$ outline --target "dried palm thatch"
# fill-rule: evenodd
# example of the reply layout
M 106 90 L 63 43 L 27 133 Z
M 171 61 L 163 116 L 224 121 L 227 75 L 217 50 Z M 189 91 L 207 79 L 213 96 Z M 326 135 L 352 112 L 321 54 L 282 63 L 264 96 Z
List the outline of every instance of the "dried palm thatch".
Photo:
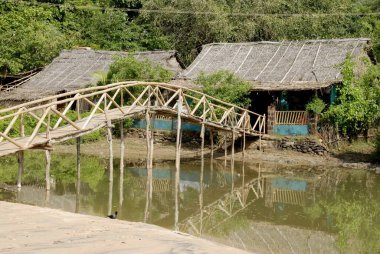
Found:
M 10 89 L 9 91 L 0 93 L 0 102 L 7 105 L 12 100 L 12 104 L 41 98 L 52 95 L 74 90 L 96 84 L 101 79 L 102 73 L 106 73 L 115 56 L 126 56 L 127 52 L 105 51 L 99 51 L 88 48 L 81 48 L 70 50 L 63 50 L 58 57 L 53 60 L 52 63 L 45 67 L 42 71 L 20 86 L 14 89 Z M 162 65 L 176 74 L 182 70 L 176 59 L 176 51 L 148 51 L 146 52 L 138 52 L 134 53 L 134 57 L 138 60 L 143 60 L 147 59 Z
M 208 74 L 214 73 L 219 70 L 227 70 L 233 72 L 243 79 L 253 83 L 253 90 L 309 90 L 322 88 L 341 81 L 342 77 L 340 69 L 347 56 L 351 56 L 355 58 L 363 56 L 368 57 L 367 51 L 369 47 L 370 40 L 365 38 L 355 38 L 353 39 L 317 40 L 301 41 L 265 42 L 235 43 L 216 43 L 204 45 L 201 52 L 190 66 L 177 76 L 177 79 L 195 80 L 201 72 Z

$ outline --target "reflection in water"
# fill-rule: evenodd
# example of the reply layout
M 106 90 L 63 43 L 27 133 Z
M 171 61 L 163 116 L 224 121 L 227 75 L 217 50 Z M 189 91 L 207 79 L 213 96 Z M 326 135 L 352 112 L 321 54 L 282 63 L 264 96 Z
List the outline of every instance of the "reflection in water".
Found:
M 39 165 L 27 165 L 29 170 L 25 172 L 22 189 L 18 192 L 5 194 L 0 192 L 0 199 L 51 207 L 102 216 L 112 213 L 112 207 L 118 207 L 120 219 L 132 221 L 143 221 L 215 240 L 237 247 L 261 253 L 303 253 L 308 252 L 335 253 L 340 249 L 345 252 L 349 242 L 353 247 L 352 252 L 374 253 L 379 252 L 380 223 L 377 215 L 380 211 L 380 176 L 362 171 L 297 169 L 293 170 L 269 167 L 264 165 L 245 164 L 231 160 L 226 167 L 223 160 L 205 160 L 202 155 L 200 161 L 193 161 L 181 164 L 181 172 L 177 174 L 173 163 L 158 165 L 151 172 L 144 167 L 117 167 L 120 161 L 114 161 L 116 170 L 112 180 L 107 173 L 107 162 L 93 157 L 82 156 L 82 169 L 77 171 L 75 156 L 58 158 L 55 154 L 52 159 L 52 175 L 56 182 L 48 194 L 44 189 L 44 161 Z M 119 178 L 118 189 L 111 186 Z M 17 176 L 17 165 L 15 160 L 14 171 L 14 176 Z M 119 195 L 118 199 L 111 199 Z

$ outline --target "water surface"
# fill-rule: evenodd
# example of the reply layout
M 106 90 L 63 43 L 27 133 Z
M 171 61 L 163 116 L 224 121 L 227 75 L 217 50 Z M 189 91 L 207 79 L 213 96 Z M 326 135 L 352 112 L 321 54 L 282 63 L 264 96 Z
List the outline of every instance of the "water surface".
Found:
M 264 253 L 380 253 L 380 176 L 373 173 L 364 171 L 335 168 L 291 168 L 280 165 L 267 165 L 252 163 L 242 163 L 219 160 L 193 161 L 181 162 L 180 178 L 176 180 L 175 167 L 172 162 L 155 165 L 151 175 L 143 165 L 128 165 L 121 174 L 118 160 L 113 161 L 114 169 L 113 180 L 109 179 L 108 160 L 87 156 L 81 156 L 81 178 L 77 178 L 75 156 L 53 154 L 51 177 L 52 188 L 50 192 L 45 191 L 43 154 L 39 152 L 27 152 L 22 190 L 18 191 L 0 189 L 0 199 L 8 201 L 61 209 L 67 211 L 104 217 L 114 211 L 118 211 L 118 219 L 150 223 L 170 229 L 177 230 L 247 250 Z M 13 157 L 1 158 L 0 171 L 0 182 L 13 186 L 17 175 L 17 160 Z

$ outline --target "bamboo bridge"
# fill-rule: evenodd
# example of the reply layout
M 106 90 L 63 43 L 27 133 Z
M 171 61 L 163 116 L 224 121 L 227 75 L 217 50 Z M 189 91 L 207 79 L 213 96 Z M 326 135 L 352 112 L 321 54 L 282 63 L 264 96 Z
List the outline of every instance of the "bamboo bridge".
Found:
M 241 136 L 243 140 L 243 151 L 245 147 L 245 136 L 257 136 L 261 139 L 265 132 L 265 115 L 261 115 L 194 90 L 164 83 L 146 82 L 133 82 L 121 82 L 103 86 L 98 86 L 62 93 L 0 110 L 0 157 L 11 154 L 17 153 L 19 157 L 19 176 L 23 170 L 23 151 L 30 149 L 42 149 L 46 151 L 47 175 L 50 168 L 50 154 L 53 144 L 77 137 L 77 152 L 80 152 L 79 137 L 105 127 L 107 128 L 107 138 L 110 144 L 110 162 L 112 158 L 112 122 L 122 122 L 125 118 L 145 115 L 146 119 L 147 145 L 147 167 L 152 168 L 153 150 L 153 123 L 156 116 L 161 115 L 177 118 L 177 144 L 176 161 L 180 161 L 181 139 L 181 121 L 196 123 L 202 126 L 201 136 L 203 140 L 205 128 L 213 130 L 232 133 L 232 149 L 236 136 Z M 120 124 L 121 137 L 123 141 L 123 124 Z M 21 187 L 21 178 L 17 183 Z M 125 145 L 122 141 L 122 150 Z

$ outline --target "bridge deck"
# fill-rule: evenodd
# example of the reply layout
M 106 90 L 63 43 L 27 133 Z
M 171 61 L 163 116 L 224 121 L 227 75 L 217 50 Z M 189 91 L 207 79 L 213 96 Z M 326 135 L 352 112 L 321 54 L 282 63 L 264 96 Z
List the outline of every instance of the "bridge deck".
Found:
M 106 126 L 108 120 L 113 121 L 143 113 L 149 110 L 158 114 L 176 117 L 179 111 L 183 121 L 192 122 L 198 124 L 204 124 L 207 128 L 226 131 L 234 131 L 236 137 L 240 135 L 249 136 L 262 136 L 265 132 L 265 115 L 260 115 L 243 108 L 222 101 L 199 92 L 167 84 L 138 82 L 123 82 L 103 86 L 86 88 L 49 97 L 0 110 L 0 120 L 5 122 L 0 131 L 0 157 L 23 150 L 32 149 L 49 149 L 52 144 L 89 133 Z M 30 118 L 38 121 L 32 132 L 25 137 L 25 127 L 30 127 Z M 80 119 L 80 106 L 85 106 L 90 114 L 86 118 Z M 69 118 L 66 114 L 76 106 L 76 120 Z M 45 130 L 48 125 L 50 130 Z
M 98 129 L 106 126 L 107 119 L 113 121 L 119 120 L 124 118 L 133 116 L 138 114 L 142 114 L 146 112 L 146 107 L 136 106 L 126 114 L 122 113 L 119 109 L 112 109 L 107 111 L 107 118 L 105 113 L 96 114 L 87 125 L 85 129 L 81 130 L 77 130 L 71 125 L 67 125 L 63 127 L 50 131 L 50 140 L 45 132 L 37 135 L 30 144 L 28 149 L 38 148 L 43 149 L 48 148 L 53 144 L 84 135 Z M 15 153 L 21 150 L 20 148 L 10 142 L 0 142 L 0 157 L 3 156 Z M 157 107 L 152 107 L 151 111 L 159 114 L 163 114 L 171 116 L 176 116 L 176 111 L 167 108 Z M 205 124 L 208 127 L 220 130 L 231 131 L 230 127 L 215 123 L 206 121 Z M 194 117 L 188 114 L 184 113 L 180 116 L 185 120 L 200 124 L 202 123 L 202 119 Z M 26 145 L 31 137 L 24 137 L 22 138 L 16 138 L 15 141 L 21 145 Z M 88 118 L 87 117 L 75 122 L 79 127 L 83 126 Z M 258 135 L 257 132 L 246 132 L 246 136 L 254 136 Z M 130 109 L 130 106 L 122 107 L 125 113 Z M 235 129 L 236 133 L 241 133 L 244 131 L 240 129 Z

